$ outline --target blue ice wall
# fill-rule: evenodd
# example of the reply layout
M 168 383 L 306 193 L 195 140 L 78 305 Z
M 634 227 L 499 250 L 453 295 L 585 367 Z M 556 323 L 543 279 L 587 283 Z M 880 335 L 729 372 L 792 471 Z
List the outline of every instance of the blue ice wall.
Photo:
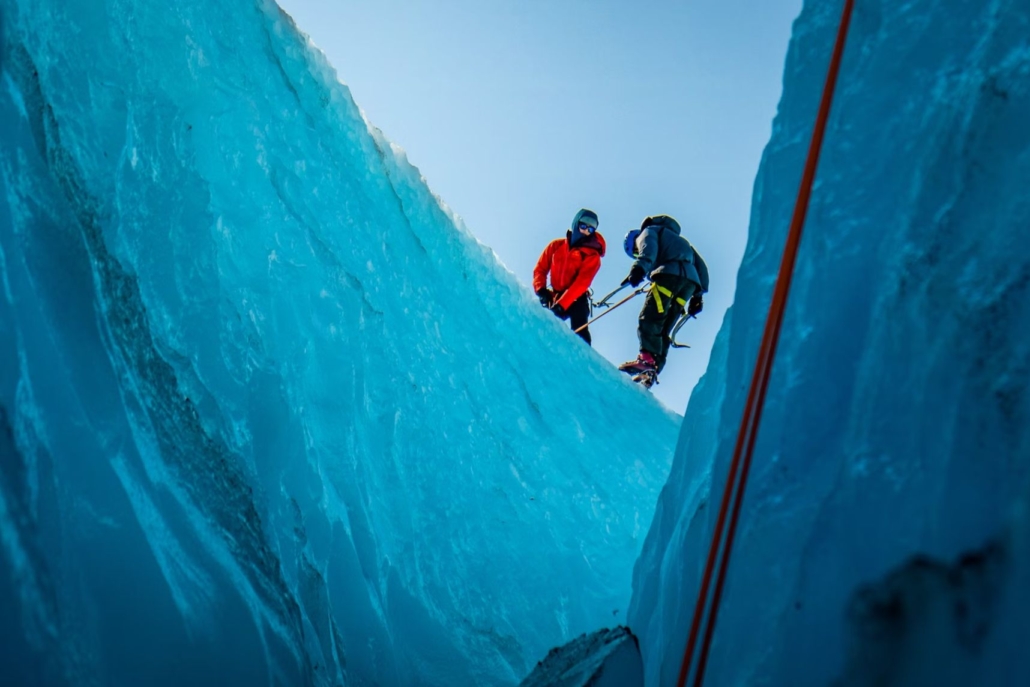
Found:
M 858 1 L 816 183 L 715 638 L 705 685 L 826 685 L 844 676 L 846 656 L 861 656 L 861 644 L 937 628 L 966 613 L 984 641 L 967 643 L 910 636 L 909 652 L 866 652 L 865 678 L 850 672 L 848 685 L 1026 684 L 1026 671 L 1015 662 L 1014 642 L 1027 635 L 1027 530 L 1023 521 L 1030 464 L 1030 249 L 1030 4 L 1024 0 L 942 3 Z M 754 188 L 749 244 L 738 277 L 736 301 L 723 326 L 709 370 L 690 400 L 672 472 L 635 573 L 630 625 L 640 638 L 649 686 L 675 684 L 695 597 L 746 394 L 843 3 L 811 1 L 796 22 L 785 68 L 784 93 Z M 854 627 L 880 581 L 897 591 L 879 626 Z M 963 603 L 929 603 L 948 588 L 970 590 Z M 985 584 L 959 584 L 973 568 Z M 941 660 L 953 648 L 967 659 Z M 958 663 L 981 672 L 950 672 Z M 999 559 L 1004 574 L 988 573 Z M 1001 556 L 981 554 L 1000 545 Z
M 366 121 L 327 63 L 271 0 L 158 2 L 153 0 L 1 0 L 0 143 L 0 666 L 7 684 L 212 685 L 514 685 L 554 644 L 625 619 L 633 565 L 671 461 L 679 418 L 666 412 L 546 312 L 428 190 L 417 170 Z

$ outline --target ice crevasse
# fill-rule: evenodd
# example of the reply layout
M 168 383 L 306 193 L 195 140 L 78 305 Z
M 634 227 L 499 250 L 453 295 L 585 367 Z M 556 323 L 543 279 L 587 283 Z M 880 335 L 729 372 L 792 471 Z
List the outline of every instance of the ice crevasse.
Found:
M 633 566 L 672 460 L 679 421 L 550 316 L 436 198 L 403 154 L 367 123 L 332 69 L 273 2 L 0 0 L 0 552 L 0 659 L 6 684 L 228 684 L 411 685 L 515 684 L 549 649 L 585 632 L 625 620 Z M 646 418 L 649 450 L 641 450 L 639 424 L 627 418 Z
M 366 122 L 332 71 L 273 4 L 2 1 L 0 269 L 0 653 L 18 680 L 29 683 L 513 684 L 552 648 L 584 632 L 628 621 L 638 638 L 647 687 L 674 683 L 841 6 L 809 0 L 794 25 L 779 112 L 756 180 L 749 241 L 730 312 L 681 426 L 551 319 L 443 207 L 400 153 Z M 1030 601 L 1027 381 L 1030 377 L 1030 203 L 1030 2 L 952 3 L 857 1 L 710 659 L 706 685 L 1030 685 L 1021 651 Z M 646 415 L 657 451 L 640 450 L 638 416 Z M 585 639 L 557 657 L 616 644 Z

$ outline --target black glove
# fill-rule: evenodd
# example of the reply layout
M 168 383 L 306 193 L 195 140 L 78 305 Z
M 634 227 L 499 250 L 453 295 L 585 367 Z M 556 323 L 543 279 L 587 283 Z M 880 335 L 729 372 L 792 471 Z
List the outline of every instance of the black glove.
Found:
M 698 293 L 693 295 L 689 301 L 687 311 L 688 316 L 695 316 L 703 310 L 703 301 L 702 294 Z
M 556 304 L 551 308 L 553 313 L 561 319 L 565 320 L 569 319 L 570 315 L 565 308 L 558 304 Z
M 544 288 L 535 292 L 543 308 L 550 308 L 551 304 L 553 300 L 553 294 L 548 288 Z
M 645 272 L 641 266 L 634 264 L 628 276 L 623 280 L 622 285 L 628 284 L 634 287 L 636 287 L 644 280 Z

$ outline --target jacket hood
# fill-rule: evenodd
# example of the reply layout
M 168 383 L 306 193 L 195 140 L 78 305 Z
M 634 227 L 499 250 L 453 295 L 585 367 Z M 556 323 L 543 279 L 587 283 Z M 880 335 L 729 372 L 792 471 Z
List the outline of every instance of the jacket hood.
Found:
M 589 209 L 583 208 L 576 214 L 571 224 L 571 228 L 574 232 L 576 230 L 581 220 L 586 219 L 588 224 L 592 224 L 595 228 L 599 226 L 599 222 L 598 215 L 593 211 Z
M 668 215 L 646 216 L 641 225 L 641 231 L 649 226 L 656 226 L 663 227 L 672 231 L 677 235 L 681 235 L 681 227 L 676 219 Z

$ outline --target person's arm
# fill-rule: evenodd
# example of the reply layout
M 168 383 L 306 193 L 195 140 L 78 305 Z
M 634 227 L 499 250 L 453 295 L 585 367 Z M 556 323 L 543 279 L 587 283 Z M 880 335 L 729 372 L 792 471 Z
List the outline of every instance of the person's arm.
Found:
M 700 285 L 702 292 L 707 293 L 709 289 L 709 274 L 707 266 L 702 256 L 693 248 L 693 263 L 700 279 Z
M 547 288 L 547 276 L 550 269 L 551 258 L 555 248 L 556 241 L 551 241 L 545 248 L 538 259 L 533 274 L 533 287 L 535 294 Z
M 567 309 L 589 289 L 593 279 L 599 269 L 601 261 L 599 256 L 595 253 L 590 252 L 585 255 L 583 261 L 575 279 L 568 289 L 561 296 L 558 301 L 557 305 L 565 309 Z

